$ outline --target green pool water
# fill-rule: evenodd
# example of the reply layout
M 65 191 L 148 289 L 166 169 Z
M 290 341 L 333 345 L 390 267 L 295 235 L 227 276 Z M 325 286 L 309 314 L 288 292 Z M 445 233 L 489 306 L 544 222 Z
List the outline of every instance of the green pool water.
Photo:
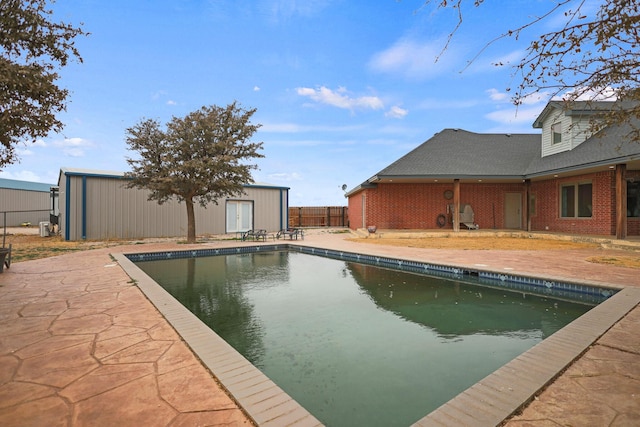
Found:
M 453 281 L 288 251 L 258 253 L 142 262 L 136 264 L 309 411 L 327 426 L 408 426 L 515 357 L 589 310 L 591 306 L 478 286 L 464 281 Z

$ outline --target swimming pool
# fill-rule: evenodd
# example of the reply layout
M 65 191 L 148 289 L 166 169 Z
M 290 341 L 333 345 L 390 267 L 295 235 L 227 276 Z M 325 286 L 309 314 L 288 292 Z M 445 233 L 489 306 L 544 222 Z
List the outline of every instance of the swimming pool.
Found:
M 338 387 L 330 392 L 331 398 L 339 400 L 347 400 L 347 397 L 361 396 L 355 400 L 366 400 L 366 396 L 378 397 L 379 391 L 387 389 L 393 390 L 390 394 L 383 398 L 383 402 L 373 406 L 384 406 L 384 412 L 390 412 L 389 409 L 413 397 L 417 398 L 418 408 L 423 405 L 423 410 L 411 415 L 410 418 L 399 421 L 400 425 L 406 425 L 416 420 L 426 413 L 487 374 L 519 354 L 525 349 L 560 327 L 569 320 L 560 320 L 550 316 L 545 321 L 547 331 L 539 329 L 535 334 L 528 330 L 526 324 L 530 324 L 522 305 L 522 301 L 512 300 L 506 303 L 516 307 L 516 311 L 506 314 L 506 318 L 518 318 L 524 321 L 525 325 L 518 325 L 513 329 L 507 331 L 507 335 L 511 335 L 510 339 L 527 343 L 525 347 L 509 348 L 498 350 L 499 346 L 496 343 L 495 327 L 488 327 L 484 325 L 472 324 L 474 315 L 465 320 L 460 319 L 460 314 L 466 314 L 470 309 L 471 305 L 466 304 L 467 300 L 481 300 L 485 303 L 494 298 L 499 303 L 505 290 L 496 291 L 486 288 L 479 290 L 458 279 L 464 278 L 468 281 L 470 275 L 460 271 L 440 271 L 436 265 L 435 271 L 444 274 L 453 275 L 457 282 L 453 287 L 449 285 L 449 290 L 456 287 L 453 297 L 442 290 L 432 290 L 426 293 L 432 301 L 442 302 L 437 309 L 423 310 L 425 301 L 416 300 L 416 294 L 403 287 L 397 271 L 388 270 L 390 265 L 399 268 L 422 271 L 426 269 L 424 265 L 398 260 L 376 258 L 366 259 L 356 254 L 348 254 L 336 252 L 321 254 L 338 258 L 361 258 L 360 261 L 367 261 L 372 264 L 383 264 L 387 269 L 383 270 L 388 277 L 381 281 L 379 272 L 374 274 L 376 283 L 368 283 L 360 287 L 358 292 L 366 294 L 368 302 L 378 311 L 382 311 L 382 317 L 393 317 L 400 318 L 402 322 L 411 324 L 414 330 L 409 333 L 410 338 L 399 339 L 399 335 L 394 328 L 389 338 L 380 339 L 379 334 L 385 327 L 383 321 L 373 320 L 361 321 L 368 326 L 363 330 L 370 336 L 366 342 L 371 346 L 371 352 L 368 353 L 369 357 L 355 357 L 357 369 L 368 367 L 369 373 L 364 375 L 383 381 L 377 385 L 367 385 L 365 392 L 359 392 L 347 389 L 346 397 L 340 395 L 342 387 Z M 455 384 L 456 390 L 443 392 L 440 386 L 431 389 L 431 394 L 437 394 L 436 400 L 429 404 L 423 404 L 423 396 L 414 396 L 414 392 L 398 391 L 394 387 L 408 383 L 415 379 L 411 372 L 417 372 L 423 369 L 420 365 L 410 365 L 409 374 L 396 372 L 396 368 L 409 363 L 404 357 L 407 349 L 416 349 L 429 357 L 425 358 L 427 362 L 439 367 L 446 362 L 454 361 L 454 366 L 463 366 L 465 369 L 448 368 L 444 369 L 446 375 L 436 379 L 436 374 L 432 379 L 433 383 L 437 382 L 448 385 Z M 542 293 L 549 293 L 551 288 L 559 288 L 561 298 L 564 287 L 573 288 L 572 292 L 577 295 L 580 299 L 607 298 L 611 291 L 606 289 L 593 290 L 581 289 L 576 290 L 574 284 L 564 284 L 544 282 L 537 283 L 534 279 L 526 280 L 535 284 L 527 283 L 521 278 L 516 277 L 514 281 L 504 277 L 490 278 L 483 278 L 477 277 L 476 282 L 492 280 L 497 283 L 490 283 L 491 286 L 514 286 L 518 288 L 525 286 L 531 286 L 539 288 Z M 424 316 L 425 312 L 437 314 L 439 310 L 446 316 L 456 316 L 457 322 L 451 322 L 443 329 L 435 332 L 435 340 L 450 340 L 453 345 L 453 350 L 440 356 L 430 355 L 431 343 L 419 344 L 420 340 L 419 336 L 423 331 L 419 330 L 432 323 L 433 319 L 417 319 L 416 317 Z M 505 353 L 502 358 L 491 357 L 491 364 L 484 366 L 483 371 L 479 373 L 472 373 L 473 369 L 466 369 L 469 364 L 468 357 L 464 357 L 469 351 L 467 347 L 471 341 L 478 341 L 485 350 L 494 350 Z M 313 337 L 312 344 L 323 334 L 332 339 L 341 334 L 334 333 L 340 325 L 328 324 L 327 320 L 333 320 L 330 315 L 315 321 L 313 316 L 308 316 L 308 321 L 295 325 L 299 335 L 306 331 Z M 245 262 L 253 265 L 252 270 L 257 262 L 267 264 L 267 259 L 271 256 L 264 252 L 260 253 L 257 259 L 250 260 L 245 248 L 238 248 L 228 251 L 236 254 L 235 261 L 226 261 L 214 268 L 218 271 L 222 269 L 232 269 Z M 321 263 L 311 269 L 310 274 L 308 261 L 302 264 L 296 262 L 290 263 L 286 261 L 295 271 L 296 281 L 315 275 L 314 271 L 328 271 L 327 259 L 317 259 L 313 262 Z M 333 274 L 332 281 L 341 282 L 341 278 L 336 276 L 371 276 L 372 267 L 359 264 L 350 264 L 341 260 L 340 275 Z M 311 363 L 306 359 L 299 357 L 300 351 L 287 350 L 283 353 L 277 353 L 271 358 L 277 362 L 282 362 L 285 370 L 290 369 L 295 363 L 305 368 L 305 363 Z M 195 286 L 199 279 L 196 278 L 196 271 L 201 267 L 196 267 L 196 259 L 179 261 L 186 262 L 181 272 L 178 268 L 170 267 L 165 271 L 164 275 L 192 277 L 190 285 Z M 380 378 L 370 372 L 373 353 L 387 359 L 386 369 L 390 371 L 390 378 L 398 379 L 397 384 L 392 380 Z M 263 269 L 263 275 L 272 276 L 272 280 L 262 281 L 257 286 L 259 291 L 272 292 L 272 283 L 281 282 L 284 274 L 291 274 L 291 268 L 285 269 L 277 268 L 269 273 Z M 200 251 L 196 254 L 188 252 L 181 253 L 149 254 L 130 256 L 130 258 L 138 261 L 142 259 L 168 259 L 201 255 L 207 255 L 206 251 Z M 255 329 L 255 321 L 249 321 L 228 340 L 232 342 L 236 340 L 242 341 L 246 338 L 261 333 Z M 261 346 L 255 346 L 245 353 L 260 367 Z M 358 311 L 366 309 L 357 303 L 347 298 L 347 313 L 353 314 Z M 334 404 L 329 401 L 321 417 L 324 422 L 324 412 L 338 412 L 339 419 L 345 419 L 343 414 L 337 411 Z M 335 293 L 337 289 L 331 288 L 330 292 L 326 289 L 319 295 L 314 296 L 312 300 L 316 306 L 327 293 Z M 381 422 L 379 425 L 399 425 L 387 420 L 375 415 L 374 419 Z M 565 305 L 563 301 L 553 303 L 547 310 L 554 310 L 558 304 Z M 327 345 L 325 341 L 323 346 L 316 347 L 315 351 L 327 351 Z M 375 412 L 368 409 L 360 409 L 354 412 L 372 414 Z M 331 419 L 325 422 L 330 425 L 339 425 Z M 277 315 L 286 310 L 280 309 L 270 315 Z M 300 399 L 295 396 L 296 391 L 293 396 L 306 406 L 304 398 Z M 519 288 L 519 298 L 523 299 L 528 303 L 527 297 L 522 298 L 522 293 Z M 306 248 L 307 253 L 322 252 Z M 305 306 L 301 311 L 306 314 L 310 308 Z M 247 315 L 246 308 L 236 310 Z M 482 365 L 477 360 L 474 356 L 474 365 Z M 195 302 L 202 305 L 202 299 L 198 298 Z M 210 309 L 216 304 L 204 304 Z M 451 305 L 458 311 L 445 311 L 451 309 Z M 535 322 L 542 323 L 541 318 L 536 318 Z M 394 402 L 392 398 L 399 398 L 399 403 Z M 264 249 L 255 249 L 255 251 L 264 251 Z M 389 353 L 384 352 L 389 349 L 393 351 Z M 341 377 L 347 374 L 336 374 Z M 310 285 L 314 287 L 318 289 L 318 285 Z M 492 308 L 489 313 L 496 312 Z M 352 367 L 348 373 L 356 369 Z M 295 304 L 296 298 L 291 297 Z M 330 374 L 323 377 L 331 378 Z M 252 327 L 245 326 L 253 323 Z M 291 301 L 287 306 L 291 308 Z M 228 307 L 235 307 L 232 303 Z M 342 323 L 349 323 L 342 319 Z M 357 340 L 364 339 L 358 336 Z M 317 394 L 311 398 L 316 399 Z M 223 258 L 218 258 L 219 263 Z M 455 374 L 460 374 L 458 379 Z M 275 257 L 281 257 L 281 253 Z M 255 288 L 250 292 L 256 292 Z M 377 368 L 379 372 L 383 368 Z M 499 320 L 498 324 L 504 323 Z M 239 346 L 237 341 L 234 345 Z M 236 309 L 239 304 L 235 304 Z M 307 346 L 312 346 L 308 342 Z

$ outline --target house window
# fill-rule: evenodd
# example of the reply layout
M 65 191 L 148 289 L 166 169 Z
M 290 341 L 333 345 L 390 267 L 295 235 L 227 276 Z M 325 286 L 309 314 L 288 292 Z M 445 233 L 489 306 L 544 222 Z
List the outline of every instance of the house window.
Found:
M 576 183 L 574 184 L 562 185 L 561 190 L 561 217 L 566 218 L 588 218 L 592 216 L 592 183 Z
M 640 182 L 627 182 L 627 217 L 640 217 Z
M 552 140 L 552 144 L 558 144 L 562 142 L 562 127 L 561 123 L 555 123 L 551 126 Z

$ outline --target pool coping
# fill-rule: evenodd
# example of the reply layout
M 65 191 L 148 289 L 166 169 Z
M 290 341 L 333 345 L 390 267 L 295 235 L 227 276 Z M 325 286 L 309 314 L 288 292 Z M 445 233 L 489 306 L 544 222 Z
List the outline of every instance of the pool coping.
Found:
M 414 426 L 450 425 L 486 426 L 499 425 L 525 405 L 581 355 L 601 336 L 640 302 L 640 288 L 622 288 L 609 298 L 557 332 L 487 376 L 416 422 Z M 174 328 L 192 350 L 253 421 L 259 426 L 319 426 L 323 424 L 299 404 L 141 270 L 129 257 L 137 255 L 114 253 L 113 257 L 147 297 Z M 191 251 L 149 251 L 144 254 L 181 253 L 190 256 L 203 250 Z M 254 247 L 244 246 L 230 249 L 244 252 L 266 250 L 266 246 Z M 278 244 L 277 249 L 300 249 L 298 245 Z M 324 252 L 324 248 L 308 248 L 312 253 L 314 249 Z

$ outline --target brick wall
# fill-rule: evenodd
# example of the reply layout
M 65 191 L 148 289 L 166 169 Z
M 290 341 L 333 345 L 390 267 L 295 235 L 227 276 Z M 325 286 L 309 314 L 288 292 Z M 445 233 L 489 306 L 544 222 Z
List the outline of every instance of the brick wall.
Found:
M 531 183 L 531 194 L 536 200 L 536 206 L 531 218 L 532 231 L 546 231 L 581 234 L 606 235 L 615 235 L 615 171 L 608 171 L 595 174 L 588 174 L 567 178 Z M 592 181 L 592 216 L 588 218 L 560 218 L 560 185 L 586 181 Z
M 532 182 L 530 192 L 535 198 L 535 205 L 531 221 L 532 231 L 545 231 L 581 234 L 604 235 L 615 235 L 615 170 L 591 174 L 586 174 L 569 178 Z M 362 197 L 365 197 L 366 208 L 366 226 L 374 225 L 381 229 L 439 229 L 436 221 L 439 214 L 448 214 L 447 207 L 453 201 L 444 199 L 445 190 L 453 190 L 453 184 L 380 184 L 375 188 L 367 189 L 349 198 L 349 209 L 350 225 L 352 229 L 362 228 Z M 460 204 L 471 204 L 475 214 L 475 222 L 483 229 L 505 229 L 505 193 L 520 193 L 523 200 L 525 192 L 523 183 L 506 184 L 460 183 Z M 591 181 L 593 198 L 592 218 L 560 218 L 560 186 L 565 183 Z M 627 232 L 630 237 L 640 235 L 640 218 L 629 218 Z M 527 229 L 524 214 L 522 220 L 522 229 Z M 443 229 L 452 229 L 452 224 L 448 221 Z
M 362 223 L 360 207 L 362 194 L 366 195 L 367 212 L 366 225 L 374 225 L 381 229 L 435 229 L 439 228 L 436 222 L 438 215 L 443 214 L 448 215 L 447 206 L 453 202 L 444 198 L 444 191 L 453 190 L 453 184 L 380 184 L 374 189 L 367 189 L 355 196 L 349 198 L 349 211 L 352 228 L 360 228 Z M 460 184 L 460 204 L 471 204 L 475 214 L 475 221 L 482 228 L 498 228 L 503 228 L 504 206 L 505 193 L 510 192 L 524 194 L 523 184 Z M 452 224 L 448 221 L 444 228 L 452 229 Z
M 363 220 L 362 216 L 363 212 L 362 207 L 362 201 L 365 196 L 365 192 L 360 192 L 348 198 L 349 222 L 349 227 L 354 230 L 363 227 Z

